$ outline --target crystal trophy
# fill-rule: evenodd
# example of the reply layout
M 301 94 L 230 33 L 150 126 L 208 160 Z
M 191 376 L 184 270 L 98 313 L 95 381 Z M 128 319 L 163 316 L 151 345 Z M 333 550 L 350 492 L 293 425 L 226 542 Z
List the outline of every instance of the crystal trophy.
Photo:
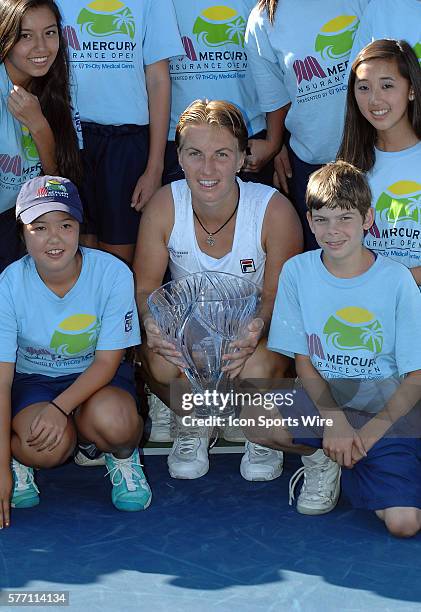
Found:
M 176 349 L 180 352 L 186 364 L 184 371 L 194 393 L 203 395 L 208 390 L 207 397 L 218 398 L 219 394 L 229 392 L 231 384 L 227 374 L 221 371 L 223 365 L 230 362 L 222 362 L 222 356 L 233 351 L 229 344 L 247 334 L 247 327 L 256 314 L 260 299 L 260 289 L 252 282 L 232 274 L 217 272 L 198 272 L 182 278 L 168 282 L 153 292 L 148 299 L 148 306 L 164 338 L 175 345 Z M 218 400 L 211 405 L 207 404 L 196 408 L 196 416 L 205 416 L 214 414 L 225 416 L 232 412 L 232 405 L 227 406 L 224 412 Z

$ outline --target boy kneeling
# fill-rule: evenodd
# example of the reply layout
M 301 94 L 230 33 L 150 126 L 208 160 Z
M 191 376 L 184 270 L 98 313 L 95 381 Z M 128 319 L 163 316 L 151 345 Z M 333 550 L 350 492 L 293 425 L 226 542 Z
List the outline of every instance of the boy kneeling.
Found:
M 295 357 L 297 373 L 312 403 L 313 414 L 332 419 L 332 425 L 308 430 L 305 438 L 297 439 L 292 428 L 271 430 L 273 447 L 308 455 L 322 451 L 342 467 L 342 489 L 354 507 L 375 511 L 393 535 L 410 538 L 421 528 L 421 442 L 419 438 L 420 407 L 415 406 L 421 396 L 421 296 L 409 270 L 399 263 L 375 254 L 362 245 L 363 236 L 373 223 L 370 190 L 363 174 L 345 161 L 327 165 L 312 175 L 307 188 L 308 221 L 321 249 L 295 256 L 284 265 L 280 278 L 267 347 L 272 350 Z M 303 405 L 296 399 L 296 408 L 302 415 Z

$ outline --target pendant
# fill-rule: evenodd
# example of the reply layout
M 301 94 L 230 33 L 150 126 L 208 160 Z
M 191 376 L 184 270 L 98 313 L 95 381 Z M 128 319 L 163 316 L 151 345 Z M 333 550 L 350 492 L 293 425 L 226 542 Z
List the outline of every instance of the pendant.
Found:
M 215 240 L 212 234 L 209 234 L 206 240 L 207 244 L 210 246 L 214 246 L 216 241 Z

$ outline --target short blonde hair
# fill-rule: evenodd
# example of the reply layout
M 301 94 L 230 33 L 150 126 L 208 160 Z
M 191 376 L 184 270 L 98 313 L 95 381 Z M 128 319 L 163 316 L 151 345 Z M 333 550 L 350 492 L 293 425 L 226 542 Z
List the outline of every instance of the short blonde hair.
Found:
M 307 207 L 310 213 L 314 210 L 318 210 L 325 206 L 330 209 L 339 208 L 349 210 L 354 209 L 358 210 L 364 220 L 371 206 L 372 198 L 372 194 L 368 183 L 364 173 L 350 163 L 339 160 L 327 164 L 315 172 L 311 174 L 307 187 L 306 194 L 306 199 Z
M 240 153 L 246 151 L 248 140 L 248 132 L 242 115 L 240 111 L 235 105 L 223 100 L 195 100 L 180 116 L 176 129 L 175 142 L 178 149 L 182 148 L 181 138 L 182 132 L 188 125 L 197 125 L 206 124 L 222 128 L 227 128 L 237 141 Z

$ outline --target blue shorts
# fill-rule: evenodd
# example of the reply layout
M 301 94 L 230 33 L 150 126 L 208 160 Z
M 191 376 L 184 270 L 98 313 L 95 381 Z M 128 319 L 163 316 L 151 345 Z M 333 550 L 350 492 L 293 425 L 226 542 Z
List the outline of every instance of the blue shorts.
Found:
M 342 491 L 353 507 L 368 510 L 377 510 L 399 506 L 421 508 L 421 441 L 418 435 L 420 420 L 420 409 L 418 405 L 407 415 L 395 423 L 393 427 L 369 451 L 366 457 L 360 460 L 352 469 L 342 467 Z M 322 448 L 323 428 L 319 426 L 304 427 L 300 426 L 288 430 L 294 435 L 293 442 L 316 448 Z M 303 415 L 319 415 L 317 409 L 303 391 L 298 402 L 300 411 L 281 408 L 282 417 L 295 417 Z M 352 426 L 358 430 L 374 415 L 364 412 L 345 408 L 343 412 Z
M 73 374 L 56 377 L 34 374 L 24 374 L 15 372 L 12 388 L 12 418 L 18 413 L 28 406 L 40 402 L 47 402 L 52 400 L 69 387 L 81 374 Z M 114 377 L 108 385 L 115 386 L 128 392 L 134 399 L 137 403 L 137 397 L 134 378 L 134 367 L 130 364 L 124 361 L 119 367 Z
M 292 173 L 292 177 L 289 182 L 290 193 L 291 199 L 301 220 L 304 236 L 304 251 L 319 249 L 319 246 L 309 226 L 307 218 L 307 207 L 305 197 L 308 182 L 311 174 L 322 167 L 321 165 L 310 164 L 303 161 L 295 155 L 290 147 L 288 150 Z
M 136 244 L 140 214 L 130 207 L 131 198 L 138 179 L 146 169 L 149 152 L 149 127 L 133 125 L 112 126 L 83 122 L 82 129 L 84 144 L 82 155 L 84 170 L 84 178 L 81 190 L 85 219 L 84 233 L 96 235 L 100 241 L 109 244 Z

